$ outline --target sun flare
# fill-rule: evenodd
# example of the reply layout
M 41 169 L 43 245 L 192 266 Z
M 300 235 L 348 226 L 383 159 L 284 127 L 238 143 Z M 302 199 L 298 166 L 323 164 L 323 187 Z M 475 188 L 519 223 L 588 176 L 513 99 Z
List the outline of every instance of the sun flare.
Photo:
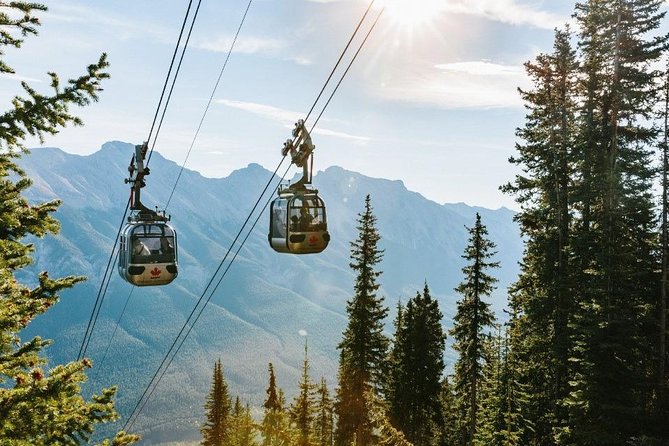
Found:
M 380 4 L 385 8 L 385 12 L 391 19 L 395 23 L 402 26 L 411 27 L 427 24 L 437 19 L 440 13 L 445 10 L 445 5 L 447 0 L 381 0 Z

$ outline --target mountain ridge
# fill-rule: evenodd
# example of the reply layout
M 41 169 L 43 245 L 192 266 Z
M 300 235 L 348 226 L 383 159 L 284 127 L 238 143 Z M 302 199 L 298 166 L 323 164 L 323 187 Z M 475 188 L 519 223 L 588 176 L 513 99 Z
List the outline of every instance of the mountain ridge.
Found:
M 332 243 L 322 254 L 303 256 L 277 254 L 267 246 L 267 214 L 262 217 L 169 371 L 136 426 L 149 442 L 165 438 L 195 438 L 209 381 L 213 362 L 220 355 L 231 391 L 257 407 L 263 402 L 268 362 L 274 362 L 278 380 L 290 399 L 295 394 L 302 361 L 304 340 L 298 330 L 307 330 L 313 380 L 325 376 L 331 386 L 336 382 L 337 346 L 346 323 L 345 302 L 352 295 L 353 276 L 349 267 L 349 242 L 356 238 L 355 217 L 362 210 L 365 196 L 370 193 L 385 255 L 381 266 L 381 293 L 393 313 L 396 299 L 409 299 L 427 282 L 445 314 L 444 327 L 450 326 L 457 296 L 452 290 L 461 279 L 462 255 L 467 237 L 465 226 L 471 226 L 478 210 L 499 248 L 500 284 L 492 304 L 499 314 L 504 304 L 504 288 L 516 278 L 522 245 L 512 210 L 475 208 L 462 204 L 439 204 L 407 189 L 402 181 L 373 178 L 332 165 L 314 175 L 313 182 L 326 202 Z M 88 391 L 117 382 L 120 386 L 119 405 L 122 416 L 127 415 L 199 297 L 201 289 L 227 251 L 238 230 L 272 173 L 258 164 L 253 163 L 222 178 L 208 178 L 185 168 L 168 210 L 179 236 L 180 275 L 171 285 L 152 289 L 132 289 L 114 272 L 88 352 L 99 371 L 94 369 Z M 89 275 L 89 281 L 65 293 L 61 302 L 34 323 L 28 333 L 56 339 L 48 354 L 57 362 L 72 360 L 76 356 L 129 192 L 123 181 L 135 146 L 114 140 L 89 156 L 71 155 L 59 149 L 37 148 L 19 161 L 35 183 L 28 193 L 30 200 L 63 199 L 63 204 L 56 214 L 63 227 L 59 236 L 36 240 L 35 264 L 30 271 L 49 270 L 51 276 L 78 274 Z M 141 198 L 147 208 L 166 202 L 181 167 L 154 151 L 150 162 L 151 172 Z M 127 298 L 128 305 L 106 359 L 101 358 Z M 452 362 L 453 352 L 448 352 L 447 361 Z M 390 335 L 392 315 L 387 322 Z

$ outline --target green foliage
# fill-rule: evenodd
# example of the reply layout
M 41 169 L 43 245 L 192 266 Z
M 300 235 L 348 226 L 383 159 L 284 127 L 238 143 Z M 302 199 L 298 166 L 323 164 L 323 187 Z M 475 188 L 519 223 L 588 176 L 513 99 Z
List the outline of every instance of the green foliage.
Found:
M 382 272 L 375 270 L 375 266 L 381 261 L 383 252 L 377 246 L 380 236 L 376 227 L 376 218 L 373 213 L 369 194 L 365 201 L 365 211 L 359 215 L 358 224 L 359 237 L 351 245 L 351 261 L 350 266 L 357 275 L 355 281 L 353 298 L 347 302 L 348 325 L 338 346 L 340 350 L 339 379 L 335 409 L 338 420 L 335 436 L 335 443 L 340 446 L 348 446 L 355 436 L 357 444 L 364 445 L 372 444 L 374 438 L 366 400 L 363 395 L 369 391 L 378 392 L 383 385 L 386 368 L 386 359 L 388 340 L 383 333 L 383 321 L 389 310 L 383 306 L 383 298 L 376 295 L 379 285 L 376 280 Z
M 229 393 L 227 384 L 224 378 L 220 358 L 215 364 L 210 391 L 205 402 L 205 413 L 206 419 L 200 430 L 202 434 L 203 438 L 201 442 L 202 446 L 222 446 L 228 443 L 231 435 L 230 431 L 232 402 Z
M 322 378 L 320 384 L 316 390 L 315 415 L 315 421 L 314 419 L 316 445 L 321 446 L 332 446 L 334 441 L 334 406 L 331 398 L 329 392 L 325 378 Z
M 250 409 L 250 405 L 243 406 L 240 401 L 239 397 L 236 397 L 230 418 L 229 440 L 228 444 L 231 446 L 259 446 L 257 439 L 257 427 L 251 415 Z
M 262 438 L 262 446 L 289 446 L 297 443 L 298 434 L 291 425 L 290 417 L 284 408 L 282 392 L 276 385 L 276 380 L 272 363 L 269 363 L 269 384 L 266 392 L 268 396 L 264 404 L 264 412 L 263 419 L 259 427 Z
M 290 409 L 290 417 L 299 435 L 297 446 L 310 446 L 315 444 L 314 433 L 315 410 L 314 399 L 315 387 L 309 378 L 309 365 L 307 351 L 307 345 L 305 340 L 305 359 L 304 357 L 302 376 L 299 385 L 299 392 L 294 401 Z
M 405 308 L 398 304 L 398 313 L 395 322 L 396 331 L 389 361 L 390 366 L 386 397 L 389 403 L 391 419 L 394 425 L 402 431 L 407 439 L 417 446 L 425 446 L 438 444 L 443 428 L 443 416 L 440 398 L 442 390 L 441 380 L 444 369 L 443 355 L 446 337 L 441 326 L 442 314 L 439 309 L 437 301 L 432 298 L 426 282 L 422 296 L 419 292 L 414 298 L 410 299 Z
M 59 231 L 59 223 L 50 215 L 60 205 L 59 201 L 31 204 L 22 195 L 32 182 L 15 163 L 22 148 L 22 140 L 27 134 L 41 136 L 52 134 L 68 123 L 81 124 L 80 120 L 68 112 L 69 104 L 86 105 L 97 98 L 101 80 L 109 76 L 103 71 L 108 65 L 104 54 L 97 64 L 89 66 L 87 75 L 68 82 L 68 86 L 61 90 L 56 75 L 51 73 L 54 95 L 48 96 L 39 94 L 23 83 L 31 99 L 14 98 L 11 109 L 0 116 L 0 438 L 5 445 L 76 445 L 90 442 L 96 424 L 117 420 L 118 416 L 114 408 L 115 388 L 105 389 L 87 401 L 81 396 L 81 384 L 86 379 L 85 370 L 92 365 L 87 359 L 46 369 L 47 363 L 41 352 L 50 342 L 36 337 L 24 343 L 19 334 L 33 319 L 46 311 L 58 301 L 58 293 L 84 279 L 73 276 L 52 280 L 45 271 L 39 274 L 36 285 L 32 288 L 17 281 L 16 274 L 32 262 L 33 245 L 23 241 L 26 236 L 41 237 Z M 23 38 L 15 37 L 13 30 L 17 30 L 22 37 L 36 33 L 39 20 L 32 12 L 47 10 L 43 5 L 24 2 L 1 3 L 4 9 L 0 14 L 0 49 L 7 45 L 19 48 Z M 124 445 L 133 443 L 138 437 L 120 432 L 112 439 L 103 440 L 102 445 Z M 5 62 L 0 62 L 0 72 L 14 72 Z
M 656 321 L 659 286 L 656 230 L 652 199 L 655 176 L 651 152 L 658 134 L 652 115 L 658 104 L 658 71 L 654 68 L 667 47 L 667 36 L 656 32 L 664 17 L 659 0 L 589 0 L 576 4 L 575 18 L 579 25 L 578 54 L 571 47 L 569 31 L 556 31 L 554 52 L 525 65 L 534 83 L 534 89 L 521 92 L 528 110 L 525 127 L 519 130 L 518 158 L 512 160 L 525 171 L 504 189 L 514 194 L 522 209 L 517 219 L 527 240 L 522 273 L 511 294 L 511 305 L 515 315 L 510 331 L 514 373 L 527 398 L 520 398 L 518 420 L 523 420 L 522 443 L 533 445 L 621 445 L 645 436 L 662 436 L 652 389 L 656 381 L 658 331 L 667 330 Z
M 492 251 L 495 247 L 494 243 L 486 238 L 488 229 L 481 222 L 481 216 L 477 213 L 474 227 L 469 228 L 470 238 L 463 257 L 468 263 L 462 270 L 465 276 L 464 280 L 455 290 L 464 297 L 457 303 L 457 312 L 454 318 L 454 325 L 450 332 L 455 340 L 453 348 L 460 354 L 455 366 L 454 387 L 459 418 L 458 423 L 460 432 L 459 437 L 460 444 L 471 445 L 477 429 L 484 362 L 486 358 L 485 353 L 485 332 L 490 330 L 494 322 L 494 315 L 488 303 L 482 299 L 490 295 L 497 280 L 488 274 L 488 269 L 499 268 L 499 263 L 489 261 L 497 253 Z

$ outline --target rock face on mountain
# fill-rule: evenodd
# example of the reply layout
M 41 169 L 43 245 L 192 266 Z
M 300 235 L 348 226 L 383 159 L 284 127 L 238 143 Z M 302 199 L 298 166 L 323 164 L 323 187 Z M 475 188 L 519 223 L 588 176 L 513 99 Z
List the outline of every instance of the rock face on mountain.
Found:
M 326 251 L 317 255 L 296 256 L 274 253 L 267 244 L 268 215 L 262 216 L 134 427 L 149 443 L 169 439 L 197 437 L 214 362 L 220 356 L 231 393 L 259 408 L 265 395 L 268 362 L 274 363 L 279 385 L 285 389 L 289 403 L 296 392 L 305 340 L 298 332 L 307 331 L 312 379 L 324 376 L 334 391 L 338 354 L 336 347 L 346 324 L 345 303 L 352 293 L 353 276 L 349 267 L 349 242 L 356 238 L 356 215 L 363 210 L 365 196 L 370 193 L 385 255 L 382 263 L 381 292 L 392 311 L 387 323 L 389 336 L 396 302 L 413 296 L 427 282 L 440 303 L 445 327 L 450 327 L 457 297 L 452 289 L 462 280 L 463 252 L 468 236 L 465 226 L 471 226 L 478 211 L 497 247 L 502 268 L 494 273 L 501 280 L 492 305 L 499 314 L 506 303 L 506 288 L 517 276 L 522 244 L 511 210 L 475 208 L 462 204 L 438 204 L 406 189 L 402 182 L 371 178 L 334 166 L 314 175 L 313 182 L 326 203 L 332 241 Z M 170 286 L 134 289 L 114 272 L 87 353 L 95 363 L 87 386 L 90 391 L 113 384 L 119 384 L 119 406 L 124 422 L 216 270 L 272 173 L 254 163 L 221 179 L 208 179 L 193 171 L 184 170 L 167 211 L 179 236 L 179 276 Z M 35 149 L 20 162 L 34 182 L 30 200 L 62 199 L 63 203 L 56 215 L 63 225 L 59 236 L 36 240 L 35 270 L 48 270 L 52 276 L 85 275 L 89 280 L 66 293 L 58 305 L 34 322 L 26 335 L 36 334 L 56 340 L 49 353 L 55 362 L 69 361 L 77 356 L 128 198 L 128 187 L 123 183 L 134 146 L 112 141 L 90 156 L 71 155 L 54 148 Z M 154 152 L 150 161 L 151 172 L 141 196 L 144 205 L 164 207 L 181 167 Z M 446 358 L 452 365 L 453 353 L 449 350 Z

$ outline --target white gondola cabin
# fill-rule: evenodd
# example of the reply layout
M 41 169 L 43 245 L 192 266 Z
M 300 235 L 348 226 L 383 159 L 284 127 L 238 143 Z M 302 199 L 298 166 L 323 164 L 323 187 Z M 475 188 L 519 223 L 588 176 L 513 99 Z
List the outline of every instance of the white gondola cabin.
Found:
M 271 246 L 275 251 L 283 253 L 304 254 L 318 253 L 323 251 L 329 243 L 330 236 L 327 230 L 326 211 L 324 203 L 315 190 L 308 190 L 301 192 L 289 191 L 282 191 L 272 203 L 270 211 L 270 229 L 268 238 Z
M 148 147 L 146 143 L 135 146 L 135 153 L 128 169 L 130 176 L 125 183 L 131 183 L 130 208 L 133 212 L 119 236 L 118 272 L 123 279 L 136 286 L 144 286 L 165 285 L 171 283 L 178 275 L 177 255 L 177 233 L 167 222 L 170 217 L 147 208 L 141 203 L 140 196 L 141 188 L 145 186 L 145 176 L 149 174 L 149 169 L 143 165 Z
M 129 222 L 124 228 L 120 236 L 118 271 L 121 276 L 130 283 L 137 286 L 167 285 L 177 277 L 178 272 L 177 257 L 177 235 L 175 230 L 165 222 L 157 221 L 150 222 L 145 221 Z

